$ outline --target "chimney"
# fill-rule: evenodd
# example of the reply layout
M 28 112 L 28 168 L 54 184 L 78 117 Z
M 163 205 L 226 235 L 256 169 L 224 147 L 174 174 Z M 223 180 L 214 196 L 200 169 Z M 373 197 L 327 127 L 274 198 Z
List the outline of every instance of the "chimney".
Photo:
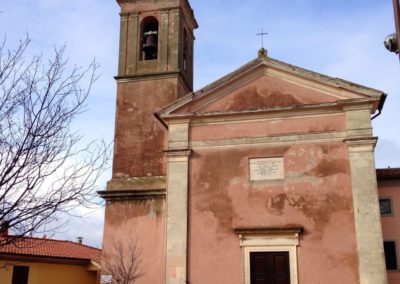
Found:
M 0 224 L 0 236 L 3 237 L 7 237 L 9 236 L 8 231 L 9 231 L 10 223 L 9 221 L 2 221 Z
M 78 244 L 82 244 L 83 242 L 83 237 L 77 237 L 77 242 Z

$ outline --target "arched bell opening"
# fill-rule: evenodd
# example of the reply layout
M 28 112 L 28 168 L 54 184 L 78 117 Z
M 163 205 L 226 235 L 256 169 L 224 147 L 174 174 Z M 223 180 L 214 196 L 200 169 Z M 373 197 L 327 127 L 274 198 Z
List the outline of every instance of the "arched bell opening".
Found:
M 159 24 L 158 20 L 154 17 L 147 17 L 142 20 L 141 29 L 141 45 L 140 60 L 153 60 L 158 59 L 158 40 Z

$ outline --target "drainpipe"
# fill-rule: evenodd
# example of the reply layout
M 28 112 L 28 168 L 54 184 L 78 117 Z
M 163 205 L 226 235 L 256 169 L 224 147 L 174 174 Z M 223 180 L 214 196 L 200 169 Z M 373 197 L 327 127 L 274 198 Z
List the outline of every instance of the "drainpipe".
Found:
M 375 119 L 377 117 L 381 114 L 383 107 L 387 97 L 387 94 L 383 93 L 380 100 L 378 107 L 378 113 L 376 115 L 372 116 L 371 120 Z

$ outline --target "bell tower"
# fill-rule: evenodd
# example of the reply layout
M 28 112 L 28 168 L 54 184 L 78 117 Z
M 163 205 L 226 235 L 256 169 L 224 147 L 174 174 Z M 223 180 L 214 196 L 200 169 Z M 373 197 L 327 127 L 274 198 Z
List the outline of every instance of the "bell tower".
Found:
M 187 0 L 116 0 L 121 8 L 120 48 L 119 53 L 119 66 L 117 79 L 117 103 L 115 137 L 115 145 L 113 167 L 113 179 L 110 184 L 117 178 L 148 177 L 159 177 L 167 175 L 163 155 L 165 136 L 165 130 L 152 114 L 168 104 L 192 91 L 193 85 L 193 51 L 194 39 L 193 30 L 197 28 L 197 23 L 194 17 L 193 12 Z
M 117 93 L 114 150 L 112 178 L 107 185 L 107 190 L 98 193 L 106 200 L 103 251 L 109 255 L 117 255 L 115 244 L 128 252 L 125 257 L 137 260 L 140 264 L 139 271 L 143 274 L 137 282 L 141 284 L 165 284 L 165 276 L 166 212 L 166 186 L 167 164 L 165 154 L 167 139 L 167 130 L 154 114 L 174 101 L 192 91 L 193 85 L 193 64 L 194 30 L 198 27 L 188 0 L 116 0 L 121 7 L 120 20 L 120 41 L 118 74 L 115 78 L 117 82 Z M 132 243 L 141 250 L 140 256 L 129 255 Z

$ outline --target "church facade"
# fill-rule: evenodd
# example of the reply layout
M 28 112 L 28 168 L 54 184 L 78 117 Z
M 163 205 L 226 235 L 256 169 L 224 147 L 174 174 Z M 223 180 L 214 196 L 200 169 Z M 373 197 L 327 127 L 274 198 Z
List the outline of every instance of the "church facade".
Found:
M 112 251 L 112 242 L 129 242 L 133 236 L 140 249 L 140 276 L 134 284 L 203 284 L 314 283 L 333 284 L 340 283 L 387 284 L 374 157 L 374 149 L 377 139 L 372 133 L 371 115 L 381 110 L 386 95 L 381 91 L 303 69 L 272 58 L 262 48 L 254 60 L 202 89 L 193 92 L 193 60 L 194 30 L 198 26 L 188 0 L 118 0 L 121 10 L 121 26 L 114 153 L 113 174 L 106 191 L 99 193 L 107 200 L 104 235 L 104 251 Z

